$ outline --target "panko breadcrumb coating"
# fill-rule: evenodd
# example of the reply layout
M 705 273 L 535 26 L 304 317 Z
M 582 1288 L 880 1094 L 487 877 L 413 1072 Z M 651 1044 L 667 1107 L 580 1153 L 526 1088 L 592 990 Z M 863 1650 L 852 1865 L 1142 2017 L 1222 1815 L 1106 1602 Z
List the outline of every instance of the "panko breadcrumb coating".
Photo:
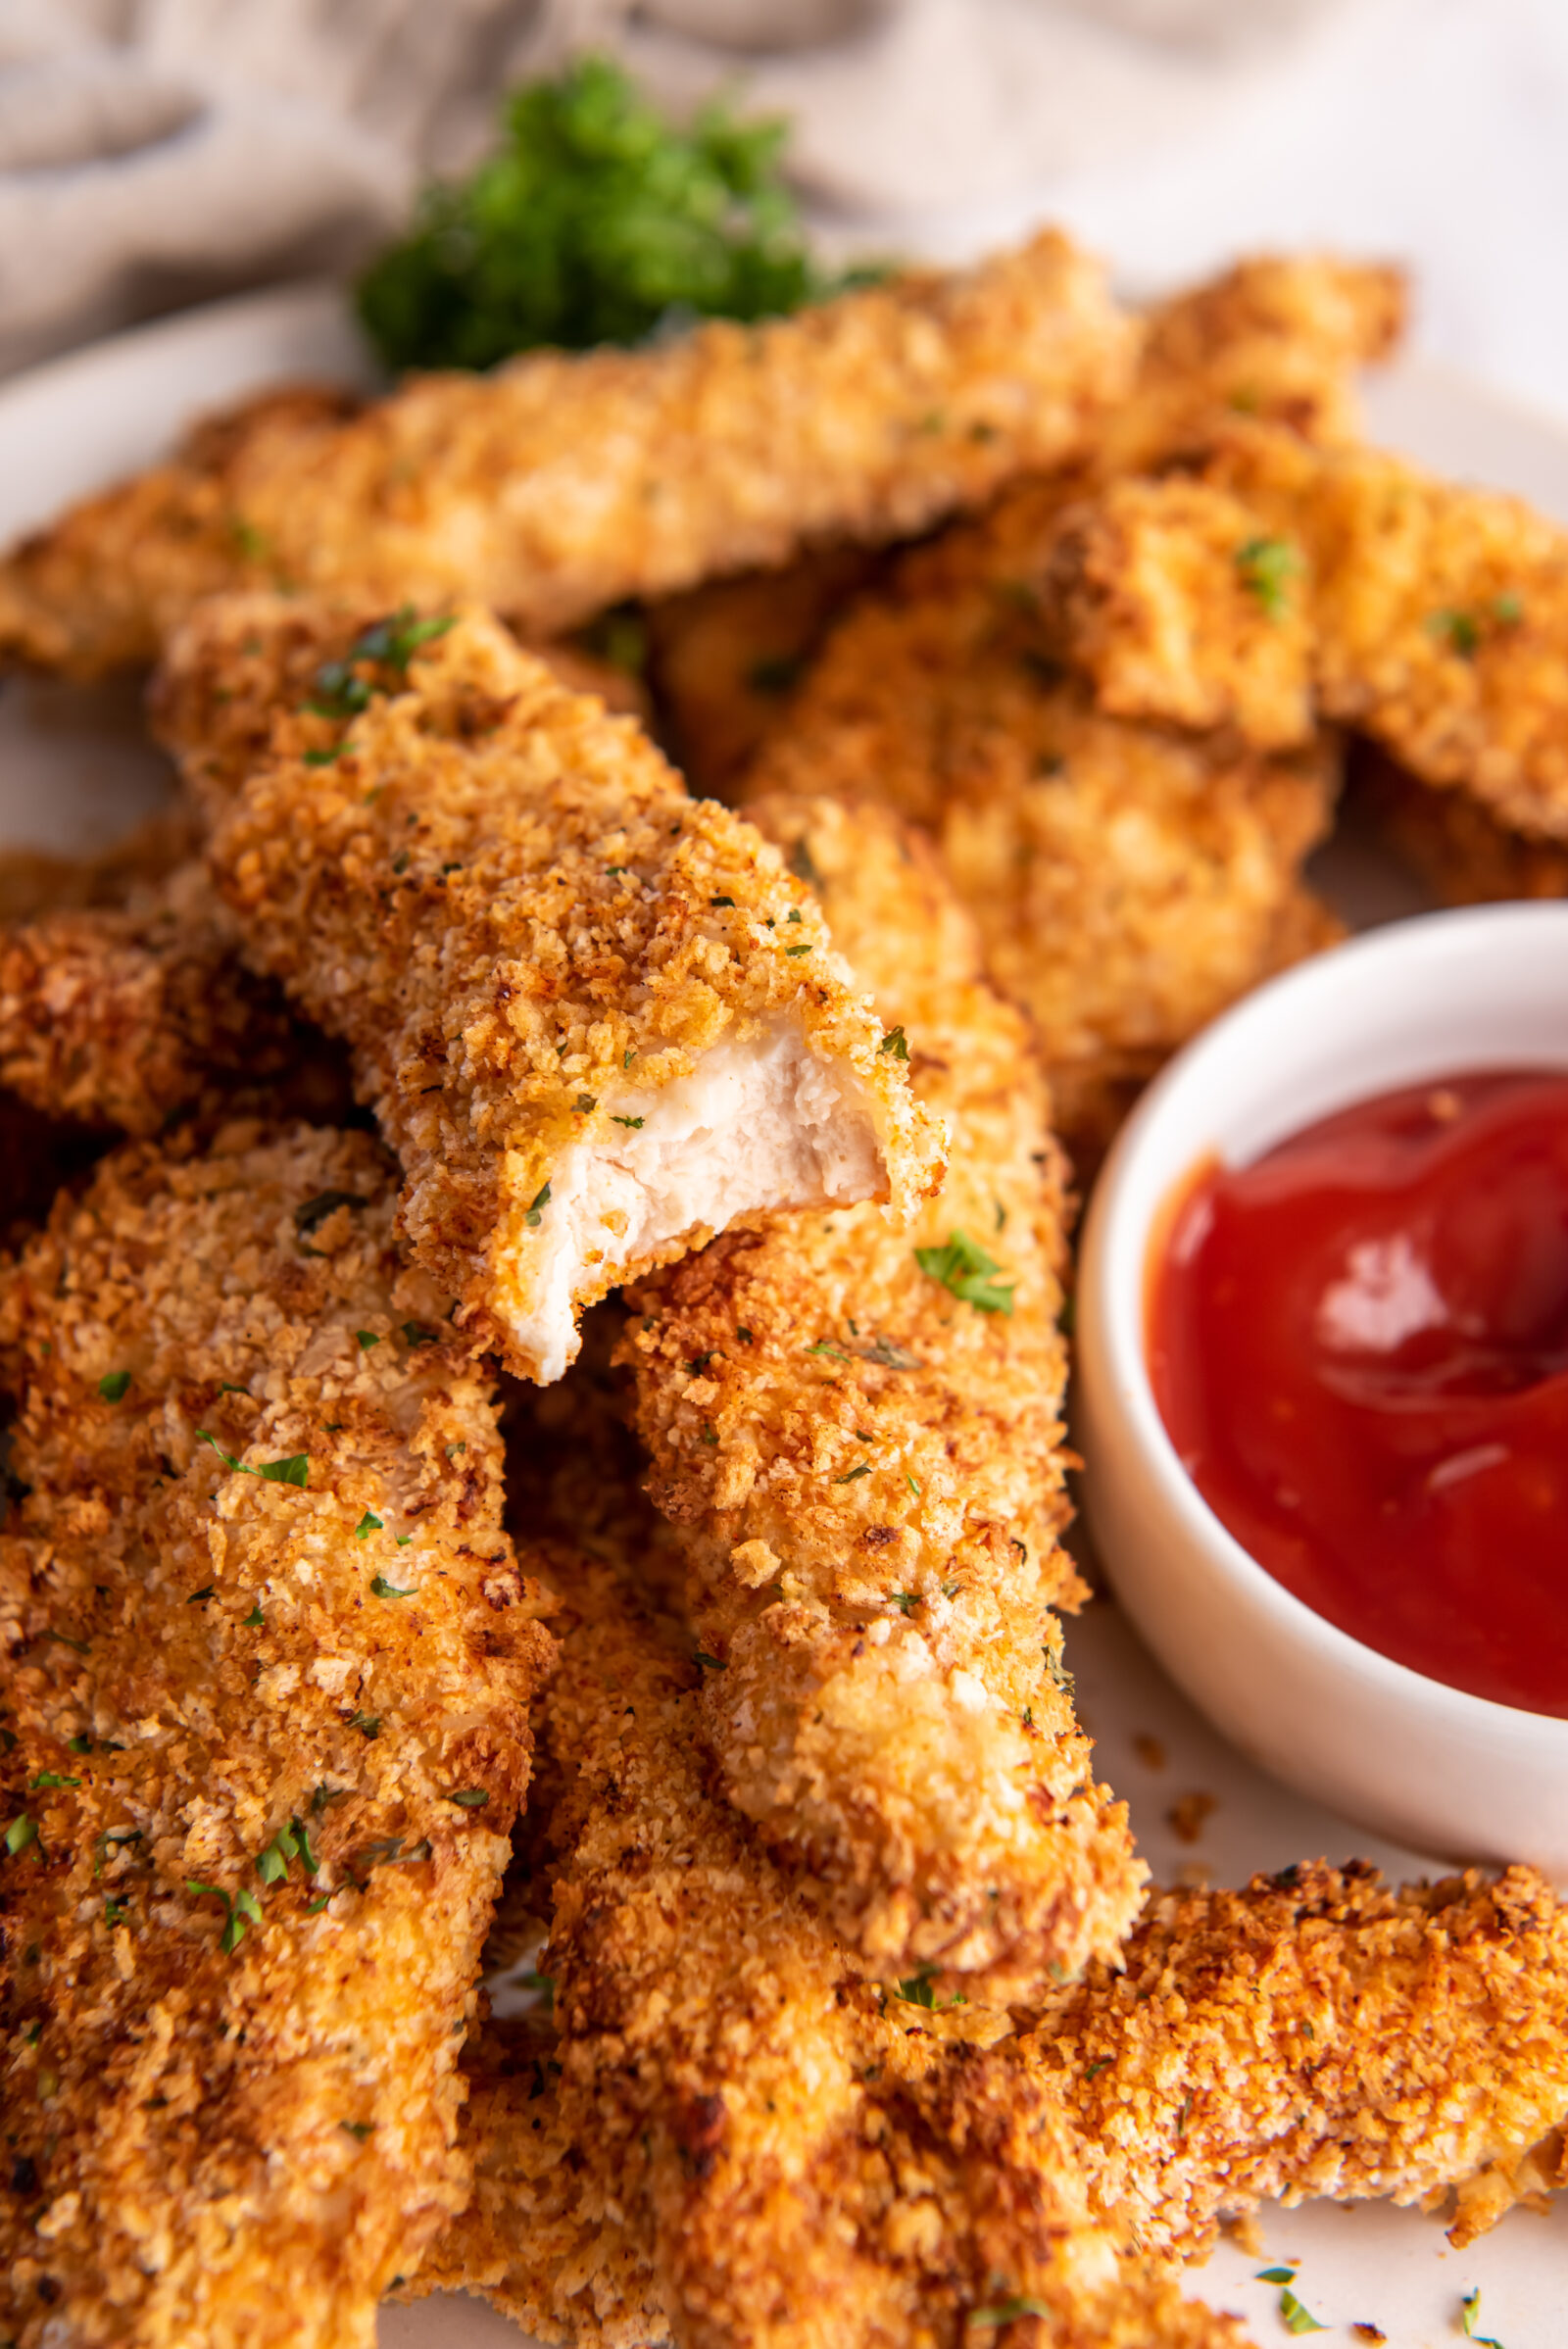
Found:
M 1432 478 L 1398 460 L 1365 448 L 1314 450 L 1285 432 L 1234 423 L 1222 433 L 1200 478 L 1123 483 L 1066 522 L 1059 575 L 1061 631 L 1071 659 L 1086 665 L 1106 710 L 1191 724 L 1225 724 L 1267 748 L 1304 739 L 1319 715 L 1362 730 L 1422 782 L 1464 790 L 1507 825 L 1538 837 L 1568 838 L 1568 692 L 1561 650 L 1568 639 L 1568 536 L 1518 500 Z
M 500 611 L 528 633 L 555 633 L 624 598 L 668 593 L 713 574 L 783 563 L 811 541 L 836 535 L 875 543 L 915 532 L 989 494 L 1019 468 L 1055 465 L 1080 453 L 1103 408 L 1126 389 L 1138 329 L 1110 301 L 1100 267 L 1049 231 L 963 273 L 911 272 L 755 327 L 720 321 L 643 350 L 530 354 L 487 374 L 427 374 L 355 416 L 328 394 L 274 394 L 201 428 L 172 462 L 85 503 L 14 551 L 0 571 L 0 654 L 82 675 L 148 659 L 203 597 L 246 586 L 286 587 L 374 604 L 468 598 Z
M 538 1584 L 524 1580 L 500 1521 L 500 1448 L 489 1387 L 437 1323 L 427 1281 L 400 1272 L 391 1240 L 396 1192 L 382 1152 L 368 1137 L 239 1125 L 205 1154 L 132 1144 L 105 1162 L 79 1204 L 67 1198 L 0 1282 L 0 1355 L 20 1401 L 10 1464 L 25 1493 L 0 1540 L 0 1636 L 5 1651 L 3 1925 L 7 2159 L 0 2184 L 0 2325 L 20 2344 L 370 2344 L 376 2297 L 465 2200 L 457 2057 L 475 2009 L 477 1961 L 528 1769 L 528 1701 L 551 1655 Z
M 0 1082 L 48 1114 L 119 1127 L 135 1136 L 156 1134 L 173 1111 L 193 1104 L 208 1078 L 276 1080 L 289 1072 L 305 1047 L 275 986 L 249 973 L 238 959 L 238 928 L 199 860 L 191 860 L 165 878 L 136 886 L 123 905 L 63 909 L 0 929 Z
M 742 804 L 776 790 L 883 801 L 933 831 L 947 871 L 978 926 L 990 977 L 1033 1015 L 1065 1136 L 1078 1158 L 1093 1159 L 1124 1096 L 1204 1022 L 1290 958 L 1340 934 L 1298 878 L 1305 856 L 1329 830 L 1338 783 L 1338 747 L 1326 736 L 1287 757 L 1107 716 L 1059 666 L 1042 593 L 1054 509 L 1043 493 L 1038 530 L 1024 531 L 1021 492 L 1009 520 L 958 530 L 910 558 L 887 591 L 862 601 L 842 623 L 743 783 Z
M 1052 1609 L 1083 1594 L 1059 1537 L 1065 1518 L 1060 1276 L 1065 1250 L 1062 1174 L 1025 1024 L 980 979 L 975 937 L 922 843 L 884 811 L 807 802 L 759 806 L 757 816 L 815 887 L 835 940 L 874 996 L 920 1099 L 952 1122 L 948 1187 L 909 1233 L 894 1232 L 873 1209 L 783 1217 L 732 1234 L 636 1290 L 625 1356 L 637 1378 L 637 1425 L 654 1462 L 650 1490 L 686 1543 L 688 1608 L 706 1663 L 703 1710 L 730 1797 L 802 1875 L 841 1931 L 886 1972 L 934 1963 L 1001 1984 L 1111 1952 L 1135 1908 L 1144 1871 L 1133 1859 L 1122 1807 L 1095 1783 Z
M 1311 441 L 1345 441 L 1355 436 L 1354 370 L 1388 358 L 1403 326 L 1403 286 L 1396 271 L 1322 256 L 1257 256 L 1152 308 L 1130 392 L 1103 414 L 1086 455 L 1064 472 L 1027 475 L 1004 488 L 980 528 L 998 579 L 1031 563 L 1058 507 L 1093 484 L 1162 464 L 1211 440 L 1216 424 L 1240 414 L 1271 420 Z M 727 798 L 835 620 L 876 577 L 877 559 L 852 546 L 815 552 L 784 571 L 714 581 L 648 610 L 653 683 L 680 763 L 697 788 Z M 975 569 L 973 541 L 958 534 L 959 591 Z
M 1378 834 L 1446 906 L 1525 900 L 1552 900 L 1568 897 L 1568 844 L 1529 837 L 1510 829 L 1465 791 L 1433 789 L 1375 753 L 1358 760 L 1354 776 L 1354 803 Z
M 628 1599 L 612 1567 L 589 1566 L 571 1580 L 571 1618 L 543 1731 L 562 1791 L 549 1831 L 559 1853 L 553 1933 L 542 1962 L 554 1982 L 554 2044 L 532 2024 L 494 2028 L 476 2056 L 475 2200 L 421 2270 L 417 2285 L 478 2288 L 544 2339 L 622 2348 L 665 2333 L 692 2349 L 949 2349 L 967 2335 L 1033 2313 L 1050 2349 L 1243 2349 L 1241 2328 L 1185 2300 L 1152 2264 L 1118 2259 L 1114 2237 L 1091 2222 L 1059 2110 L 1026 2082 L 1022 2101 L 992 2090 L 983 2058 L 1011 2029 L 1004 2012 L 956 2003 L 930 1974 L 879 1985 L 775 1871 L 736 1815 L 703 1786 L 699 1677 L 675 1625 L 653 1626 Z
M 882 1199 L 904 1217 L 940 1177 L 941 1129 L 918 1107 L 807 895 L 753 827 L 710 803 L 694 803 L 634 723 L 570 691 L 483 612 L 416 623 L 406 612 L 365 628 L 319 614 L 308 698 L 274 703 L 268 748 L 236 790 L 233 761 L 254 734 L 246 676 L 267 666 L 267 613 L 252 600 L 206 608 L 174 654 L 165 704 L 193 787 L 216 807 L 209 856 L 253 960 L 281 980 L 292 1002 L 353 1048 L 359 1082 L 404 1164 L 403 1231 L 466 1325 L 526 1377 L 557 1378 L 575 1351 L 574 1308 L 758 1207 Z M 275 607 L 283 670 L 303 668 L 298 605 Z M 211 754 L 201 748 L 200 710 L 223 710 Z M 236 702 L 221 701 L 233 649 Z
M 1491 1883 L 1476 1873 L 1396 1890 L 1363 1862 L 1338 1872 L 1318 1863 L 1256 1879 L 1243 1891 L 1164 1893 L 1153 1898 L 1112 1971 L 1099 1967 L 1017 2050 L 1061 2083 L 1094 2213 L 1150 2251 L 1205 2252 L 1221 2216 L 1248 2213 L 1268 2198 L 1428 2202 L 1458 2188 L 1452 2240 L 1462 2248 L 1516 2201 L 1554 2183 L 1555 2159 L 1533 2151 L 1568 2119 L 1568 1913 L 1535 1872 L 1515 1866 Z

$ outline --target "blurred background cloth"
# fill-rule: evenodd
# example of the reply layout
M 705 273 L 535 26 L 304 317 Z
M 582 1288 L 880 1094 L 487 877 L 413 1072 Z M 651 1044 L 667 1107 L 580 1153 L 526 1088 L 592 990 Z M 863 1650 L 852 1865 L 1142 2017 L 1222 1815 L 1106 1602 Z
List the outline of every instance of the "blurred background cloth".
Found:
M 588 48 L 618 54 L 655 94 L 682 108 L 720 87 L 750 109 L 792 117 L 791 172 L 831 252 L 960 256 L 1054 217 L 1109 255 L 1130 291 L 1149 293 L 1259 245 L 1329 243 L 1408 262 L 1417 277 L 1424 347 L 1568 415 L 1568 0 L 0 0 L 0 369 L 183 302 L 310 269 L 353 268 L 401 224 L 424 176 L 466 168 L 489 141 L 504 88 Z

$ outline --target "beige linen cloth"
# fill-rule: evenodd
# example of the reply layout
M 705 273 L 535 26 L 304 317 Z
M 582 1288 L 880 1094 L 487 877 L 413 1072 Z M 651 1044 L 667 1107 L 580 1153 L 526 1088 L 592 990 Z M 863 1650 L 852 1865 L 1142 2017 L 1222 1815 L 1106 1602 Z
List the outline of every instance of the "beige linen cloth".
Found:
M 1192 132 L 1207 114 L 1237 105 L 1348 0 L 0 0 L 0 370 L 179 303 L 311 269 L 352 267 L 400 223 L 423 175 L 465 168 L 492 137 L 497 102 L 509 83 L 590 48 L 615 52 L 665 101 L 682 109 L 722 85 L 751 107 L 793 117 L 792 170 L 814 216 L 897 238 L 898 223 L 1005 199 Z

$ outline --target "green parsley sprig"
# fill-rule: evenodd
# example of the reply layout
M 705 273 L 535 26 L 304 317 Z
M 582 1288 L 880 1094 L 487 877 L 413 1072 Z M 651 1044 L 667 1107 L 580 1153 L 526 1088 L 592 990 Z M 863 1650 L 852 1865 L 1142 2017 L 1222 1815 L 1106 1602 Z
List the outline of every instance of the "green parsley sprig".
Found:
M 913 1252 L 922 1271 L 945 1286 L 955 1297 L 982 1311 L 1011 1316 L 1015 1282 L 997 1280 L 1001 1267 L 984 1248 L 960 1230 L 953 1230 L 946 1247 L 918 1248 Z
M 785 314 L 832 289 L 808 258 L 778 166 L 787 127 L 774 122 L 740 122 L 721 101 L 707 105 L 685 130 L 668 123 L 617 66 L 592 56 L 512 94 L 504 106 L 502 145 L 464 182 L 426 187 L 409 234 L 377 258 L 359 283 L 359 312 L 372 342 L 390 367 L 488 367 L 518 351 L 546 344 L 570 349 L 640 342 L 657 329 L 699 316 L 725 316 L 747 320 Z

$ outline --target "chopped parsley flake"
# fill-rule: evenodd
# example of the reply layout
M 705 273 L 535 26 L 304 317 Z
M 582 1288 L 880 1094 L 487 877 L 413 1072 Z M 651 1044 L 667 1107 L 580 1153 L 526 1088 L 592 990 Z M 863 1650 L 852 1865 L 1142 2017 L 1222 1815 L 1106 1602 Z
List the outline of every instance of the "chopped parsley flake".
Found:
M 861 1462 L 834 1480 L 835 1484 L 842 1485 L 870 1475 L 871 1469 L 869 1463 Z
M 1524 616 L 1524 608 L 1522 600 L 1516 593 L 1507 590 L 1494 598 L 1491 609 L 1493 617 L 1501 627 L 1512 627 L 1521 623 Z
M 367 1508 L 355 1530 L 355 1538 L 362 1541 L 373 1532 L 383 1529 L 383 1520 Z
M 1296 2279 L 1296 2270 L 1291 2267 L 1276 2266 L 1257 2272 L 1255 2279 L 1276 2285 L 1293 2285 Z
M 447 1792 L 443 1798 L 465 1809 L 477 1809 L 484 1806 L 489 1801 L 489 1790 L 477 1787 L 467 1787 Z
M 922 1603 L 919 1593 L 902 1590 L 891 1593 L 891 1601 L 907 1617 L 913 1609 Z
M 401 1325 L 401 1333 L 410 1346 L 415 1347 L 424 1345 L 439 1345 L 439 1334 L 416 1322 L 409 1321 Z
M 375 2125 L 371 2123 L 345 2121 L 339 2123 L 340 2128 L 363 2143 L 373 2132 Z
M 693 1660 L 700 1669 L 727 1670 L 725 1661 L 699 1648 L 694 1654 Z
M 98 1392 L 101 1398 L 110 1403 L 117 1403 L 124 1396 L 131 1383 L 132 1374 L 128 1369 L 105 1374 L 99 1381 Z
M 265 1617 L 259 1602 L 255 1602 L 251 1612 L 248 1616 L 242 1619 L 241 1628 L 262 1628 L 265 1624 Z
M 191 1604 L 203 1603 L 213 1598 L 216 1594 L 216 1590 L 214 1586 L 208 1585 L 189 1594 L 186 1603 Z
M 1328 2328 L 1314 2318 L 1289 2287 L 1281 2290 L 1280 2315 L 1287 2331 L 1296 2336 L 1324 2330 Z
M 355 1333 L 358 1344 L 363 1350 L 368 1350 L 380 1343 L 380 1337 L 376 1334 L 364 1330 L 360 1330 Z
M 328 1906 L 332 1894 L 323 1892 L 311 1900 L 306 1907 L 305 1914 L 309 1916 L 317 1914 Z
M 597 1099 L 584 1093 L 576 1096 L 574 1106 L 577 1111 L 585 1114 L 597 1107 Z
M 1479 650 L 1481 639 L 1480 625 L 1472 613 L 1459 610 L 1441 610 L 1430 614 L 1426 623 L 1428 630 L 1435 638 L 1446 639 L 1454 654 L 1464 660 L 1473 659 Z
M 532 1228 L 538 1228 L 543 1208 L 549 1204 L 551 1197 L 551 1186 L 548 1179 L 532 1201 L 524 1217 L 525 1224 Z
M 1031 2296 L 1014 2293 L 996 2305 L 970 2312 L 965 2323 L 971 2328 L 997 2328 L 1027 2317 L 1048 2319 L 1054 2314 L 1049 2304 Z
M 1015 1282 L 998 1282 L 999 1264 L 975 1242 L 956 1228 L 945 1248 L 917 1248 L 914 1253 L 921 1270 L 947 1288 L 955 1297 L 979 1310 L 1011 1316 Z
M 798 924 L 803 921 L 802 911 L 797 907 L 790 910 L 786 917 L 788 922 Z
M 391 868 L 395 876 L 401 876 L 406 872 L 412 860 L 411 852 L 404 850 L 393 859 Z
M 710 898 L 710 906 L 717 907 L 733 907 L 736 902 L 731 896 L 723 895 L 714 895 Z
M 643 1117 L 634 1117 L 612 1114 L 612 1121 L 632 1130 L 640 1130 L 645 1122 Z
M 1236 566 L 1243 585 L 1255 599 L 1268 618 L 1277 621 L 1286 616 L 1289 581 L 1302 570 L 1300 555 L 1289 540 L 1262 536 L 1248 541 L 1236 552 Z
M 914 1976 L 897 1984 L 897 1994 L 903 2001 L 918 2006 L 927 2011 L 943 2012 L 968 2003 L 961 1992 L 944 2004 L 936 1999 L 932 1977 L 936 1969 L 923 1965 Z
M 389 1581 L 378 1573 L 372 1580 L 370 1587 L 373 1595 L 384 1598 L 393 1598 L 415 1594 L 415 1587 L 404 1588 L 391 1585 Z
M 341 755 L 345 745 L 340 743 L 328 748 L 307 749 L 303 755 L 303 763 L 310 767 L 319 767 L 336 761 Z
M 785 949 L 787 957 L 793 958 L 809 954 L 812 950 L 811 945 L 808 943 L 796 946 Z
M 919 1358 L 883 1336 L 879 1335 L 857 1348 L 858 1358 L 887 1368 L 904 1371 L 922 1367 Z
M 92 1738 L 84 1733 L 79 1733 L 68 1740 L 69 1751 L 78 1754 L 86 1754 L 92 1751 Z
M 903 1061 L 908 1061 L 907 1043 L 904 1027 L 900 1025 L 893 1028 L 884 1035 L 878 1048 L 881 1052 Z
M 1461 2305 L 1461 2323 L 1463 2334 L 1479 2343 L 1479 2349 L 1501 2349 L 1501 2344 L 1494 2337 L 1481 2334 L 1475 2329 L 1480 2321 L 1481 2303 L 1481 2290 L 1477 2288 L 1464 2295 Z
M 250 1923 L 262 1923 L 263 1913 L 259 1903 L 249 1888 L 242 1888 L 232 1896 L 222 1887 L 186 1879 L 185 1890 L 196 1896 L 213 1896 L 224 1902 L 225 1922 L 220 1937 L 220 1946 L 224 1954 L 231 1954 L 243 1938 Z
M 372 1741 L 378 1737 L 380 1724 L 379 1717 L 369 1716 L 362 1712 L 353 1717 L 349 1726 L 359 1731 L 368 1741 Z
M 637 1053 L 637 1047 L 628 1047 L 623 1053 L 623 1070 L 629 1068 Z
M 209 1431 L 200 1428 L 196 1432 L 197 1440 L 210 1445 L 228 1468 L 236 1472 L 254 1475 L 263 1480 L 286 1485 L 302 1490 L 307 1488 L 309 1468 L 309 1453 L 303 1453 L 252 1466 L 227 1453 Z
M 808 1349 L 808 1355 L 825 1356 L 847 1363 L 853 1357 L 825 1341 L 818 1341 Z
M 79 1778 L 65 1776 L 50 1771 L 40 1771 L 31 1782 L 31 1789 L 73 1787 L 79 1786 L 82 1783 Z

